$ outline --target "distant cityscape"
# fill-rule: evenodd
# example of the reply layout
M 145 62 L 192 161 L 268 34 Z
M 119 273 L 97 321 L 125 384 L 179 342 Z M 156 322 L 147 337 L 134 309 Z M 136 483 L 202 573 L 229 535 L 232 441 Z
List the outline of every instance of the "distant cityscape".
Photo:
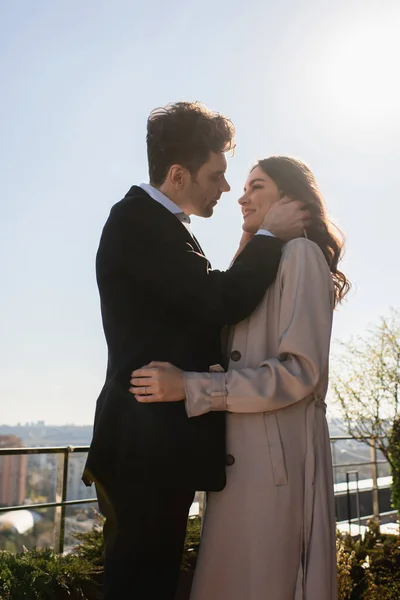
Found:
M 77 446 L 90 444 L 93 429 L 91 425 L 80 426 L 69 424 L 59 426 L 46 424 L 43 420 L 37 422 L 12 425 L 0 425 L 0 435 L 13 435 L 21 439 L 24 446 L 60 446 L 73 445 Z
M 72 424 L 56 425 L 47 424 L 41 420 L 36 422 L 23 423 L 19 423 L 15 425 L 0 425 L 0 435 L 13 435 L 21 439 L 24 446 L 63 446 L 70 445 L 74 446 L 88 445 L 90 444 L 93 430 L 92 425 L 84 425 L 80 426 Z M 345 431 L 343 423 L 339 418 L 330 418 L 329 423 L 330 435 L 344 435 Z
M 59 455 L 51 454 L 32 454 L 28 455 L 4 456 L 0 457 L 0 507 L 10 507 L 10 511 L 0 513 L 0 550 L 20 551 L 24 548 L 54 546 L 54 508 L 13 511 L 13 506 L 52 502 L 56 501 L 57 472 Z M 75 446 L 86 446 L 90 444 L 92 433 L 92 427 L 71 425 L 59 426 L 46 425 L 42 420 L 35 423 L 18 424 L 14 426 L 0 425 L 0 448 Z M 85 500 L 95 497 L 95 487 L 86 487 L 81 480 L 82 473 L 86 459 L 86 453 L 71 454 L 69 460 L 66 500 Z M 65 547 L 67 551 L 77 543 L 70 533 L 90 530 L 93 525 L 94 513 L 92 508 L 97 508 L 97 504 L 81 504 L 74 506 L 68 506 L 66 514 L 66 530 Z

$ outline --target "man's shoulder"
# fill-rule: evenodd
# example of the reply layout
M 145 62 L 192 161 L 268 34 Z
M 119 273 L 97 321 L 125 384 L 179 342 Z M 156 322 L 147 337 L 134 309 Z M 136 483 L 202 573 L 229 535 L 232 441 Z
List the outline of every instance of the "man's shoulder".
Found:
M 150 198 L 149 196 L 141 187 L 134 185 L 129 190 L 126 194 L 122 199 L 112 206 L 110 214 L 117 213 L 125 211 L 134 211 L 139 209 L 142 210 L 148 208 L 150 209 L 152 202 L 149 202 Z
M 111 207 L 109 215 L 105 224 L 105 227 L 111 227 L 115 224 L 121 222 L 140 222 L 149 220 L 154 221 L 157 217 L 157 212 L 154 206 L 156 204 L 144 190 L 138 186 L 132 186 L 125 196 Z
M 112 206 L 110 212 L 103 229 L 103 238 L 108 239 L 127 235 L 132 236 L 132 234 L 139 238 L 151 236 L 152 238 L 156 236 L 169 236 L 174 234 L 176 225 L 179 222 L 173 214 L 167 209 L 148 195 L 148 193 L 139 186 L 132 186 L 125 196 L 118 202 Z

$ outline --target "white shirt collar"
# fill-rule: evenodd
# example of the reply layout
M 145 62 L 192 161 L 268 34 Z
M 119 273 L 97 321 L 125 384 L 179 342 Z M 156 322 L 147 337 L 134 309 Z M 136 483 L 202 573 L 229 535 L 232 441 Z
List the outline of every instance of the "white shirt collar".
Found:
M 185 222 L 190 223 L 190 219 L 182 210 L 179 206 L 178 206 L 163 193 L 161 191 L 150 184 L 143 183 L 139 185 L 151 198 L 159 203 L 169 210 L 173 214 L 178 216 L 179 220 Z

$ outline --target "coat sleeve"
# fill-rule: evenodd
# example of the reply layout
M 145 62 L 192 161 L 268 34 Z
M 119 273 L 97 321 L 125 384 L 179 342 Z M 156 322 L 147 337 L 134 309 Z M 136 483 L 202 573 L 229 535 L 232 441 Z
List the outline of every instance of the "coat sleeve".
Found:
M 211 411 L 227 411 L 237 413 L 254 413 L 272 411 L 286 407 L 310 395 L 315 389 L 321 377 L 326 371 L 328 365 L 333 309 L 333 281 L 325 258 L 317 245 L 305 239 L 297 239 L 288 244 L 284 251 L 280 281 L 281 289 L 280 313 L 275 315 L 279 322 L 279 346 L 277 356 L 265 360 L 256 369 L 248 368 L 219 373 L 185 373 L 186 408 L 189 418 Z
M 118 257 L 123 256 L 124 267 L 138 289 L 159 298 L 161 303 L 178 312 L 183 317 L 195 318 L 203 323 L 220 326 L 237 323 L 245 318 L 254 310 L 261 300 L 266 290 L 276 277 L 281 257 L 283 242 L 277 238 L 257 235 L 245 248 L 227 271 L 212 270 L 206 257 L 196 251 L 183 235 L 177 235 L 176 228 L 163 226 L 160 222 L 151 222 L 129 206 L 123 204 L 112 211 L 103 233 L 98 255 L 98 272 L 107 273 L 117 265 L 120 270 L 122 262 Z M 115 248 L 121 249 L 117 255 Z

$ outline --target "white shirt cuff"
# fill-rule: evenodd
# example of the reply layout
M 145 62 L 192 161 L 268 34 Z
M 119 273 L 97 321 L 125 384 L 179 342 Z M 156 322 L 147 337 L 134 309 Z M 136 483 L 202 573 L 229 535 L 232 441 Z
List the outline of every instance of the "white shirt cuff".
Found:
M 265 229 L 259 229 L 256 234 L 257 235 L 263 235 L 272 237 L 276 237 L 272 233 Z

